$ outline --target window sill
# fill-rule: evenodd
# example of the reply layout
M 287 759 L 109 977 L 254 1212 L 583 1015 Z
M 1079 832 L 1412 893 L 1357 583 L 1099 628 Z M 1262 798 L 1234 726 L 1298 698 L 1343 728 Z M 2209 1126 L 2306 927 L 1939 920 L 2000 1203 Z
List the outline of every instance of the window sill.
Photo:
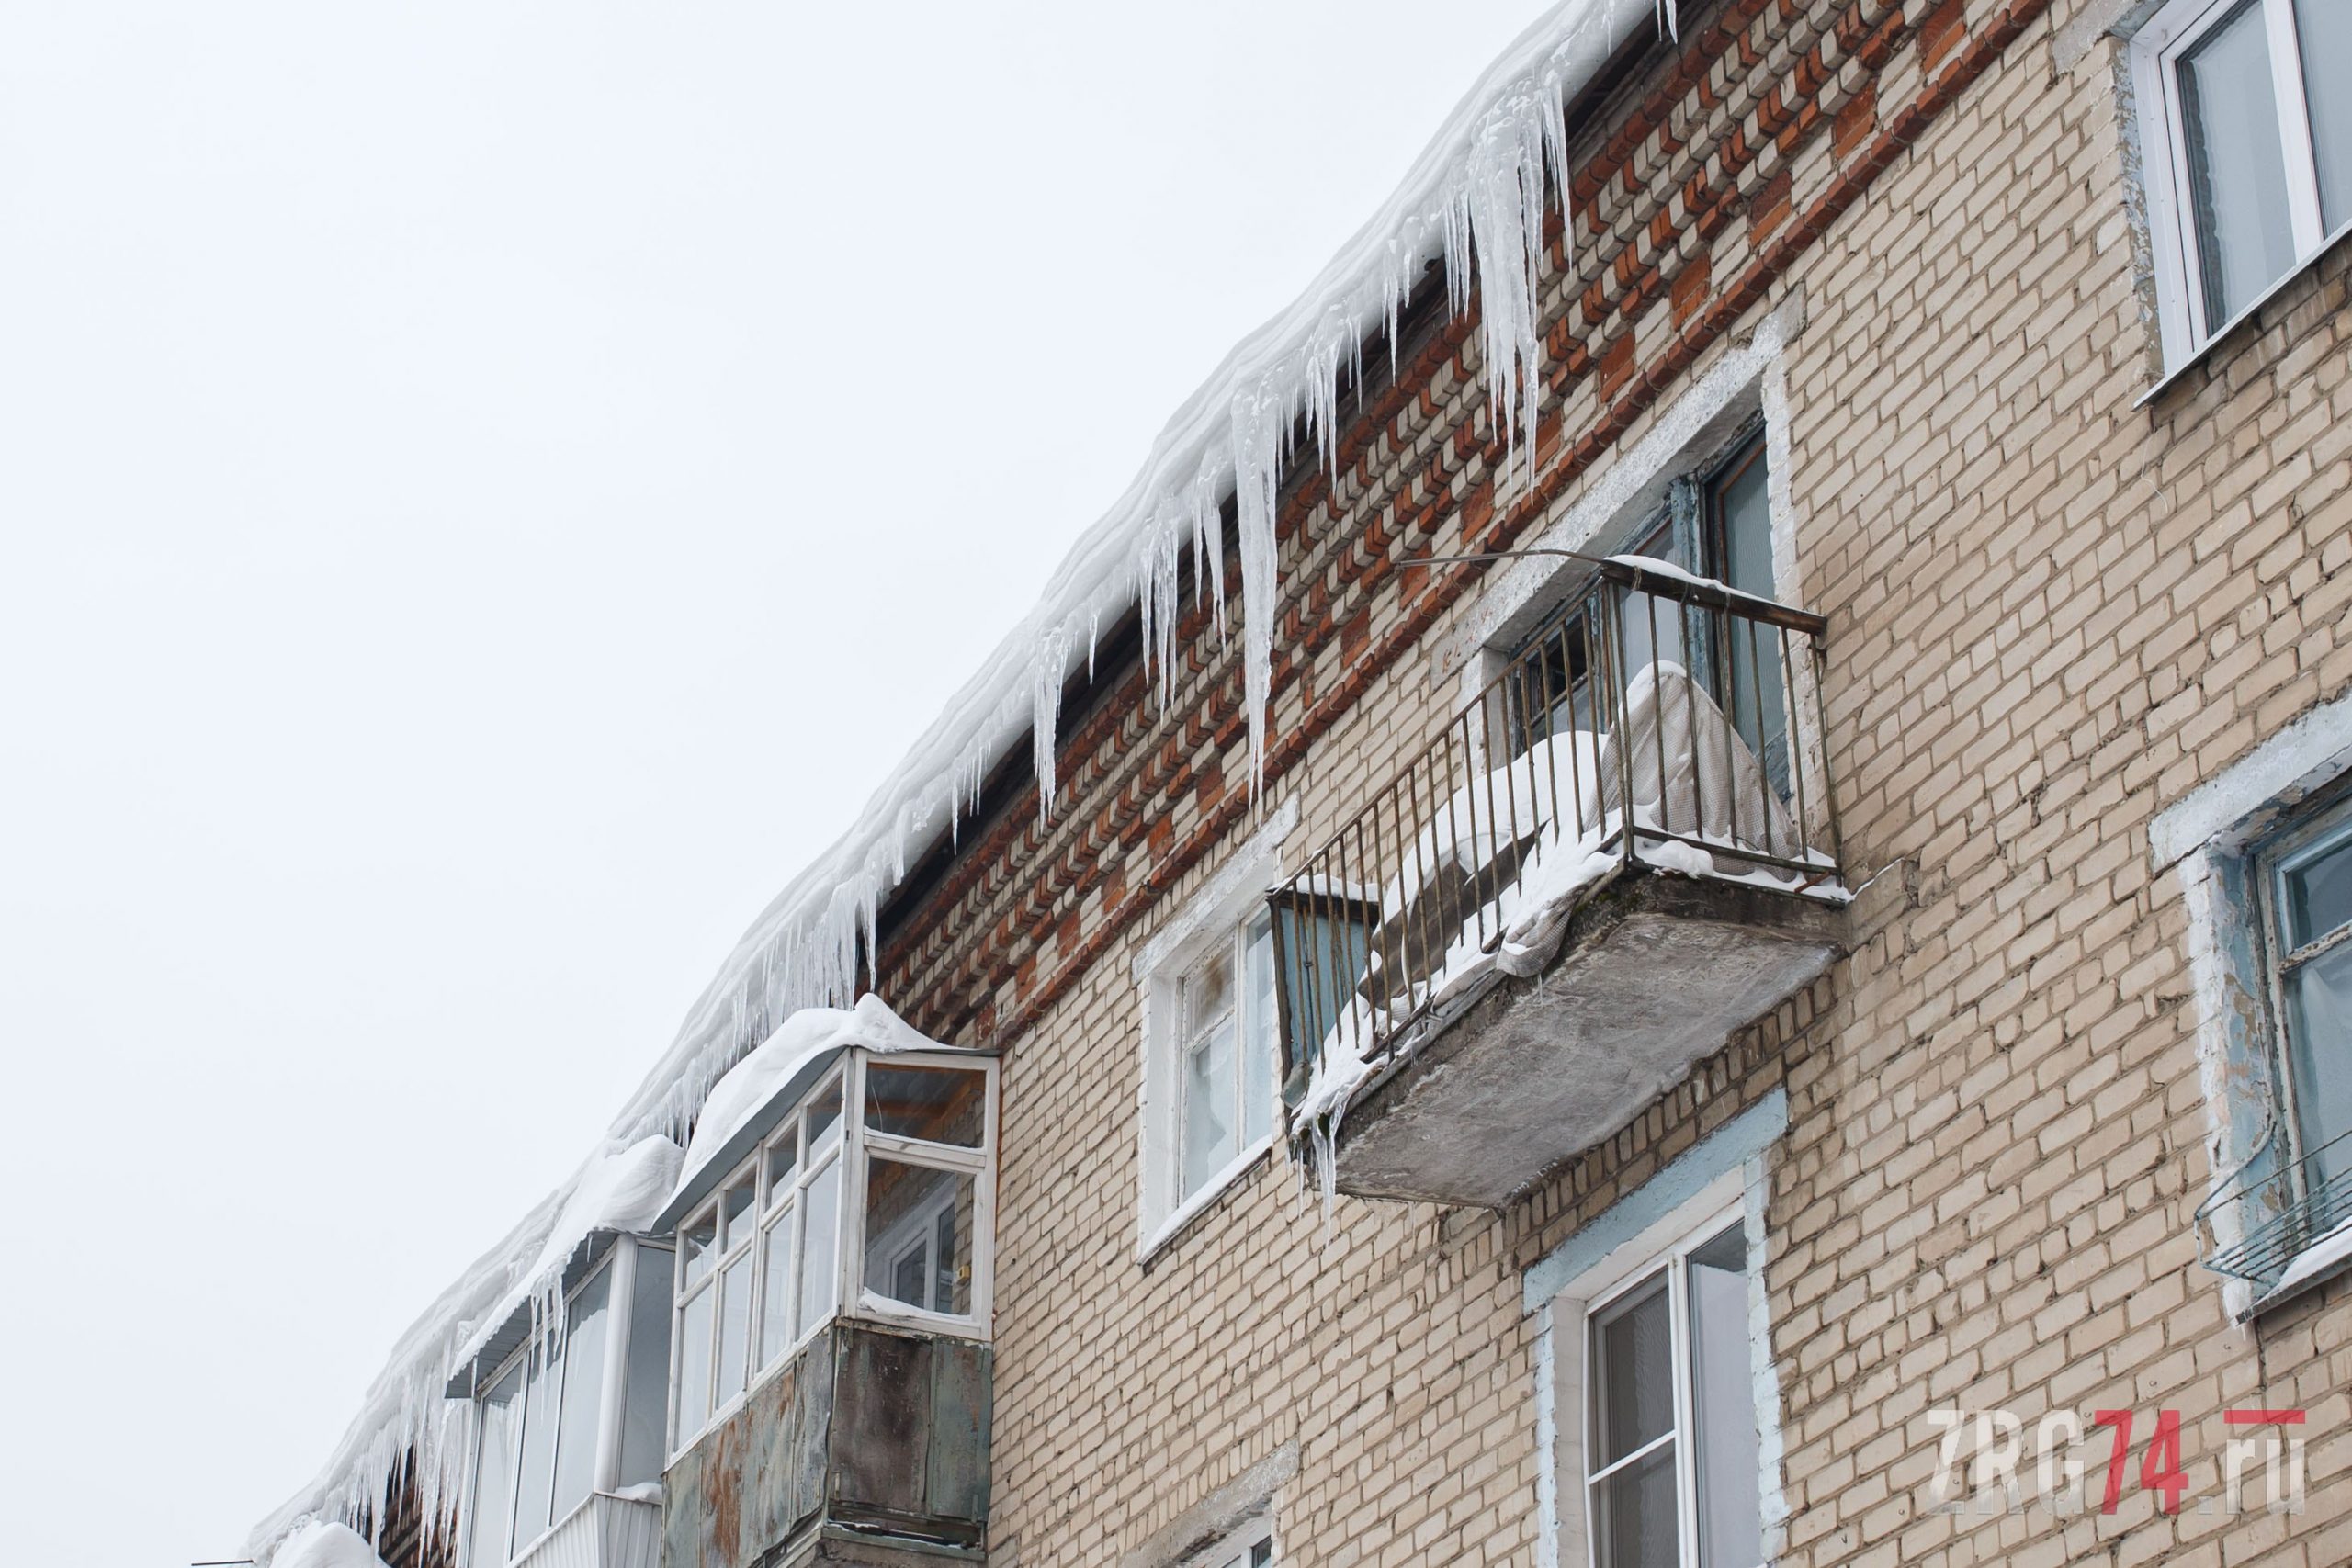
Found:
M 1195 1218 L 1216 1203 L 1225 1191 L 1243 1179 L 1261 1160 L 1268 1158 L 1274 1145 L 1274 1138 L 1270 1134 L 1239 1154 L 1154 1226 L 1138 1247 L 1137 1265 L 1148 1266 L 1159 1254 L 1170 1247 Z
M 2304 1295 L 2352 1270 L 2352 1222 L 2346 1223 L 2308 1246 L 2291 1258 L 2282 1271 L 2279 1283 L 2255 1300 L 2244 1315 L 2244 1320 L 2252 1320 Z
M 2327 236 L 2308 256 L 2302 258 L 2203 343 L 2165 371 L 2161 378 L 2132 405 L 2135 412 L 2155 402 L 2215 354 L 2246 321 L 2259 314 L 2281 294 L 2299 282 L 2352 232 L 2352 223 L 2347 223 Z

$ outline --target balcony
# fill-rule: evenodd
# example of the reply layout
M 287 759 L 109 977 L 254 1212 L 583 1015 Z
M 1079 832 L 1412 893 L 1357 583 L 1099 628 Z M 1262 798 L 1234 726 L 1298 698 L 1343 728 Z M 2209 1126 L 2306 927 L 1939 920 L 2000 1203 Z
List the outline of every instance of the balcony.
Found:
M 1842 948 L 1844 889 L 1819 710 L 1823 619 L 1635 558 L 1599 564 L 1589 593 L 1558 610 L 1481 694 L 1272 896 L 1282 1031 L 1294 1129 L 1314 1140 L 1333 1188 L 1355 1195 L 1498 1206 L 1559 1163 L 1607 1137 L 1724 1041 L 1824 971 Z
M 975 1340 L 837 1318 L 817 1332 L 794 1358 L 673 1461 L 667 1473 L 662 1568 L 798 1568 L 818 1564 L 936 1568 L 946 1562 L 983 1562 L 989 1493 L 989 1445 L 993 1353 Z

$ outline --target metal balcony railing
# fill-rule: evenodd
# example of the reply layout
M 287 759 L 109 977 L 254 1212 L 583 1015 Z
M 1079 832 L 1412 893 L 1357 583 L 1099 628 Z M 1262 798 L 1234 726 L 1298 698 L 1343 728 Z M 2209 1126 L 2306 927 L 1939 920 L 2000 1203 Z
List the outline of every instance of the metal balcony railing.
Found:
M 1543 951 L 1581 897 L 1633 861 L 1800 891 L 1838 879 L 1839 845 L 1819 707 L 1825 620 L 1636 557 L 1600 563 L 1587 593 L 1555 611 L 1498 675 L 1272 898 L 1286 1091 L 1295 1104 L 1327 1048 L 1368 1060 L 1429 1026 L 1463 979 L 1491 966 L 1480 961 Z
M 2267 1145 L 2232 1176 L 2196 1211 L 2200 1258 L 2211 1270 L 2251 1281 L 2262 1294 L 2301 1282 L 2341 1254 L 2352 1254 L 2352 1134 L 2347 1133 L 2293 1160 L 2283 1160 Z

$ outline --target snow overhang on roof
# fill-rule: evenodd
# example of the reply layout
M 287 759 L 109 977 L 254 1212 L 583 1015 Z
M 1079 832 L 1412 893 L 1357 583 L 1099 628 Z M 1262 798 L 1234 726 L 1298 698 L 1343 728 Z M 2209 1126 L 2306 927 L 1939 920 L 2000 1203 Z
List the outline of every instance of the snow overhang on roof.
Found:
M 808 1009 L 793 1014 L 763 1043 L 728 1072 L 710 1091 L 686 1152 L 681 1179 L 650 1223 L 650 1234 L 667 1234 L 759 1145 L 802 1097 L 814 1088 L 844 1051 L 855 1047 L 876 1053 L 937 1052 L 982 1056 L 994 1055 L 931 1040 L 908 1025 L 876 996 L 868 993 L 852 1010 Z
M 488 1332 L 472 1335 L 444 1387 L 446 1399 L 470 1399 L 529 1337 L 535 1323 L 531 1302 L 515 1303 L 503 1317 L 488 1325 Z M 601 1227 L 590 1231 L 573 1247 L 562 1268 L 557 1288 L 559 1297 L 566 1297 L 585 1280 L 623 1232 Z
M 610 1146 L 583 1169 L 546 1235 L 535 1261 L 475 1325 L 454 1354 L 445 1391 L 448 1397 L 469 1396 L 476 1373 L 494 1369 L 537 1325 L 556 1321 L 565 1293 L 582 1280 L 612 1236 L 624 1232 L 646 1232 L 664 1197 L 675 1182 L 684 1156 L 668 1137 L 651 1136 L 625 1147 Z

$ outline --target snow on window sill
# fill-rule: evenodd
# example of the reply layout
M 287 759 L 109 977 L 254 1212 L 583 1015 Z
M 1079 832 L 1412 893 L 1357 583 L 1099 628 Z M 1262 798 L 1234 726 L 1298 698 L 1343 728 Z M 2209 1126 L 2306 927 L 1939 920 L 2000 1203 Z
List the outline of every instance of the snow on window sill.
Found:
M 1213 1204 L 1226 1190 L 1236 1184 L 1272 1150 L 1274 1140 L 1271 1134 L 1250 1145 L 1199 1187 L 1151 1229 L 1138 1247 L 1137 1264 L 1146 1266 L 1178 1237 L 1193 1219 Z

